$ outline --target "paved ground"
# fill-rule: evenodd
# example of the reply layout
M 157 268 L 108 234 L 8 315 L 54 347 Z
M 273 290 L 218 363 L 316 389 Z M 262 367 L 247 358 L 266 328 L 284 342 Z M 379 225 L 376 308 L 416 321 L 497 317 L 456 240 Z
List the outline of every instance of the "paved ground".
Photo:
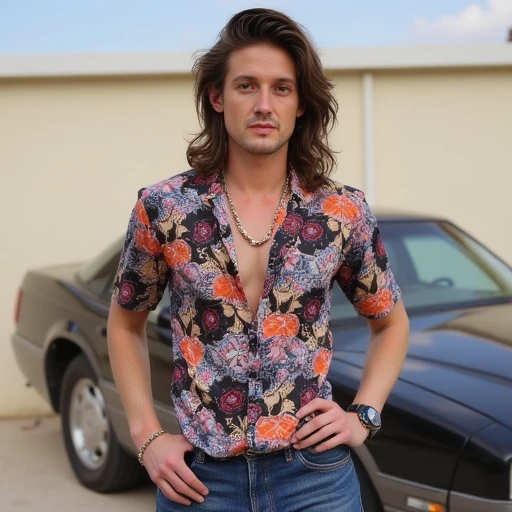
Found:
M 151 483 L 140 488 L 117 494 L 103 495 L 92 492 L 81 486 L 75 478 L 66 456 L 60 429 L 60 419 L 55 417 L 38 420 L 29 419 L 17 420 L 0 420 L 0 511 L 5 512 L 69 512 L 95 511 L 100 512 L 139 512 L 155 510 L 154 499 L 155 494 L 154 487 Z

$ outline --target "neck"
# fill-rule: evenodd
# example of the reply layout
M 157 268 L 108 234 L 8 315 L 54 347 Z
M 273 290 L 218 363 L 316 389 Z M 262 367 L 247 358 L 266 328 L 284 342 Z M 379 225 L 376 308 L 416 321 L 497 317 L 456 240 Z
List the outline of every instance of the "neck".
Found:
M 243 193 L 258 194 L 264 195 L 269 194 L 274 194 L 278 191 L 282 191 L 287 177 L 288 164 L 287 161 L 287 148 L 281 148 L 285 151 L 279 151 L 275 154 L 269 155 L 254 155 L 230 151 L 224 173 L 229 186 Z

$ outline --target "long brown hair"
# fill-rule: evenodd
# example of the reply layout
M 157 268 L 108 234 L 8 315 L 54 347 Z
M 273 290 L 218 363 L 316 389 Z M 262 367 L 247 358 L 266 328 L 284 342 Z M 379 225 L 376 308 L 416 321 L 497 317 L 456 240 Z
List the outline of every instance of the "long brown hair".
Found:
M 190 141 L 187 151 L 187 159 L 190 166 L 200 173 L 210 174 L 224 167 L 227 154 L 228 138 L 222 113 L 216 113 L 209 100 L 209 90 L 212 86 L 218 91 L 222 91 L 228 68 L 228 60 L 232 51 L 256 44 L 269 44 L 283 49 L 288 52 L 295 64 L 296 68 L 300 107 L 305 110 L 303 115 L 297 118 L 294 131 L 289 141 L 288 161 L 300 177 L 306 190 L 312 191 L 330 182 L 328 178 L 336 163 L 333 150 L 329 147 L 328 136 L 336 121 L 338 105 L 331 91 L 334 86 L 323 72 L 320 59 L 313 44 L 304 28 L 284 14 L 270 9 L 254 8 L 235 14 L 220 33 L 214 46 L 199 56 L 194 64 L 196 109 L 201 126 L 201 132 Z

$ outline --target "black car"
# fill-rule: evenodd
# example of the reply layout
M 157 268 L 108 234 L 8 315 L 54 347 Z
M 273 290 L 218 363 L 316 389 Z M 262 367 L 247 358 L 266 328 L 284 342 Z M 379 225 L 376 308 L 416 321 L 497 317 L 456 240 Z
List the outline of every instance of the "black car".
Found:
M 512 511 L 512 269 L 473 238 L 453 224 L 443 219 L 376 211 L 382 236 L 410 318 L 411 332 L 409 352 L 401 374 L 383 410 L 383 426 L 378 435 L 352 452 L 361 485 L 365 512 L 422 511 L 481 512 Z M 56 412 L 61 414 L 63 435 L 69 459 L 78 479 L 86 486 L 102 493 L 133 486 L 144 473 L 134 456 L 136 452 L 109 363 L 106 330 L 112 287 L 124 238 L 120 238 L 89 263 L 29 270 L 21 284 L 16 311 L 16 331 L 11 338 L 19 365 L 29 382 L 46 398 Z M 332 310 L 335 351 L 329 374 L 334 399 L 345 409 L 351 402 L 360 382 L 370 331 L 336 285 Z M 166 294 L 156 310 L 149 315 L 147 327 L 155 405 L 165 430 L 179 432 L 169 393 L 173 363 L 169 313 L 170 295 Z

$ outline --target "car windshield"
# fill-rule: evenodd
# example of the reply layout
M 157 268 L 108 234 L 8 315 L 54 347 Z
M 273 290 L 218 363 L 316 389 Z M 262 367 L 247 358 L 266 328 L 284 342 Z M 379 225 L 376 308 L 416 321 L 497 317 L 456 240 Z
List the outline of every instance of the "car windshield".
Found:
M 403 300 L 406 308 L 415 310 L 439 308 L 462 307 L 506 300 L 512 300 L 512 269 L 478 242 L 450 223 L 421 221 L 407 222 L 390 222 L 380 221 L 379 227 L 393 273 L 403 293 Z M 335 285 L 331 315 L 333 320 L 354 318 L 358 315 L 340 290 L 339 286 Z
M 449 222 L 419 221 L 407 221 L 401 222 L 379 221 L 379 227 L 394 275 L 403 293 L 404 304 L 408 310 L 420 310 L 470 306 L 491 302 L 512 301 L 512 269 L 482 245 Z M 82 282 L 88 283 L 90 287 L 98 282 L 98 290 L 111 286 L 124 238 L 119 238 L 95 258 L 80 269 L 78 276 Z M 345 297 L 339 286 L 335 283 L 331 316 L 333 321 L 356 319 L 357 315 L 353 307 Z M 167 288 L 159 306 L 167 307 L 171 301 Z

